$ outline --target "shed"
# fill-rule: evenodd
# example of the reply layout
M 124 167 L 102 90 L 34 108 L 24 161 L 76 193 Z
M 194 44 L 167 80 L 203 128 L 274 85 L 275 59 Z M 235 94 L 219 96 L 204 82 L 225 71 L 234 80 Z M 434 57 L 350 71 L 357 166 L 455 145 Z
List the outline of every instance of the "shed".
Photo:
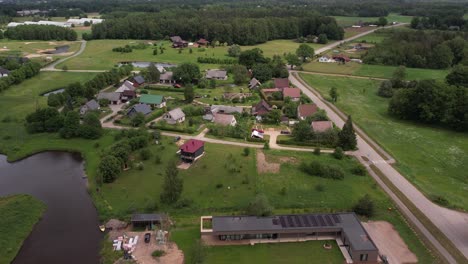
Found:
M 140 227 L 144 227 L 150 225 L 157 225 L 161 226 L 161 225 L 166 218 L 166 215 L 157 213 L 153 214 L 143 214 L 137 213 L 132 215 L 131 220 L 132 225 L 135 227 L 139 226 Z

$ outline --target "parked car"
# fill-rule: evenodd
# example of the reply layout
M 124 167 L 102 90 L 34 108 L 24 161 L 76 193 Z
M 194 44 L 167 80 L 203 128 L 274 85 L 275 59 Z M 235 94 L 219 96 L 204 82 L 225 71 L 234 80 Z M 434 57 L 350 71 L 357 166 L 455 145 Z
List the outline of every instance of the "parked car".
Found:
M 177 84 L 173 84 L 173 87 L 176 88 L 181 88 L 182 86 L 181 85 L 176 83 Z
M 150 243 L 151 237 L 151 233 L 147 233 L 144 235 L 144 239 L 145 243 Z
M 288 130 L 282 130 L 281 129 L 280 134 L 283 134 L 288 135 L 292 133 Z
M 181 138 L 180 136 L 176 136 L 174 139 L 174 142 L 178 142 Z

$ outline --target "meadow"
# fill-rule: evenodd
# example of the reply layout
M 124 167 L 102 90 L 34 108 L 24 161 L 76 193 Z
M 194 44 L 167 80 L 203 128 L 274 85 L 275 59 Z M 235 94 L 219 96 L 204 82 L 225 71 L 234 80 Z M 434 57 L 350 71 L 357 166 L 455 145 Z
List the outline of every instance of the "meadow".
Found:
M 11 263 L 20 249 L 23 243 L 23 240 L 27 238 L 37 222 L 41 219 L 42 215 L 46 208 L 45 204 L 29 195 L 13 195 L 15 196 L 0 197 L 0 247 L 0 263 Z
M 359 21 L 364 22 L 374 22 L 378 20 L 378 17 L 362 17 L 342 16 L 333 16 L 336 20 L 339 25 L 344 26 L 351 26 L 359 22 Z M 404 16 L 394 13 L 390 13 L 386 18 L 389 23 L 395 22 L 404 23 L 410 23 L 412 18 L 411 16 Z
M 80 43 L 76 42 L 68 41 L 20 41 L 14 40 L 2 39 L 0 42 L 0 55 L 4 55 L 17 54 L 21 56 L 25 56 L 29 55 L 34 56 L 38 54 L 37 52 L 41 50 L 49 49 L 53 49 L 58 46 L 69 45 L 70 47 L 68 52 L 75 52 L 79 49 Z M 46 57 L 59 58 L 64 57 L 61 55 L 41 54 L 44 58 Z
M 336 87 L 340 97 L 336 104 L 344 113 L 352 115 L 353 119 L 367 134 L 373 138 L 391 154 L 397 161 L 396 168 L 426 195 L 430 198 L 434 196 L 441 196 L 447 199 L 452 207 L 468 210 L 468 198 L 465 193 L 468 186 L 468 178 L 463 173 L 468 161 L 468 135 L 436 127 L 398 120 L 388 115 L 387 111 L 388 99 L 377 96 L 378 81 L 329 76 L 321 76 L 306 74 L 301 74 L 302 78 L 324 96 L 328 98 L 328 93 L 331 87 Z

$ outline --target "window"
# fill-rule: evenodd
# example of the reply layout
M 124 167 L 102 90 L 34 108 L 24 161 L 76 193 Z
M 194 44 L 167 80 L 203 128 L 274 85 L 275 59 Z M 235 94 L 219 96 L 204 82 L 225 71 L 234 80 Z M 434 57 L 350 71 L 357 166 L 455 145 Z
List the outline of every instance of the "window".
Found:
M 360 261 L 367 261 L 368 259 L 368 254 L 361 254 L 360 257 Z

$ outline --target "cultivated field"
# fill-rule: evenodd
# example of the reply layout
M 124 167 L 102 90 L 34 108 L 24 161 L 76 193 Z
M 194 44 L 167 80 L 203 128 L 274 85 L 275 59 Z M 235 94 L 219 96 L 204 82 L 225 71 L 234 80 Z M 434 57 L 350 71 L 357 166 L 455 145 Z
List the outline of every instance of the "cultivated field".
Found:
M 398 162 L 395 167 L 428 196 L 438 195 L 447 199 L 451 206 L 468 210 L 468 199 L 466 192 L 468 181 L 464 174 L 464 169 L 468 163 L 468 135 L 444 129 L 398 120 L 389 116 L 387 112 L 388 99 L 382 98 L 376 95 L 379 83 L 376 81 L 338 77 L 301 74 L 304 79 L 313 87 L 319 91 L 327 98 L 330 87 L 336 87 L 340 96 L 337 105 L 344 112 L 353 116 L 353 120 L 365 131 L 387 150 Z
M 338 16 L 333 16 L 337 21 L 339 25 L 344 26 L 350 26 L 355 24 L 359 22 L 359 21 L 364 22 L 374 22 L 378 20 L 378 17 L 358 17 Z M 402 16 L 395 13 L 390 13 L 386 18 L 389 23 L 393 22 L 406 23 L 412 22 L 411 21 L 412 17 L 410 16 Z

